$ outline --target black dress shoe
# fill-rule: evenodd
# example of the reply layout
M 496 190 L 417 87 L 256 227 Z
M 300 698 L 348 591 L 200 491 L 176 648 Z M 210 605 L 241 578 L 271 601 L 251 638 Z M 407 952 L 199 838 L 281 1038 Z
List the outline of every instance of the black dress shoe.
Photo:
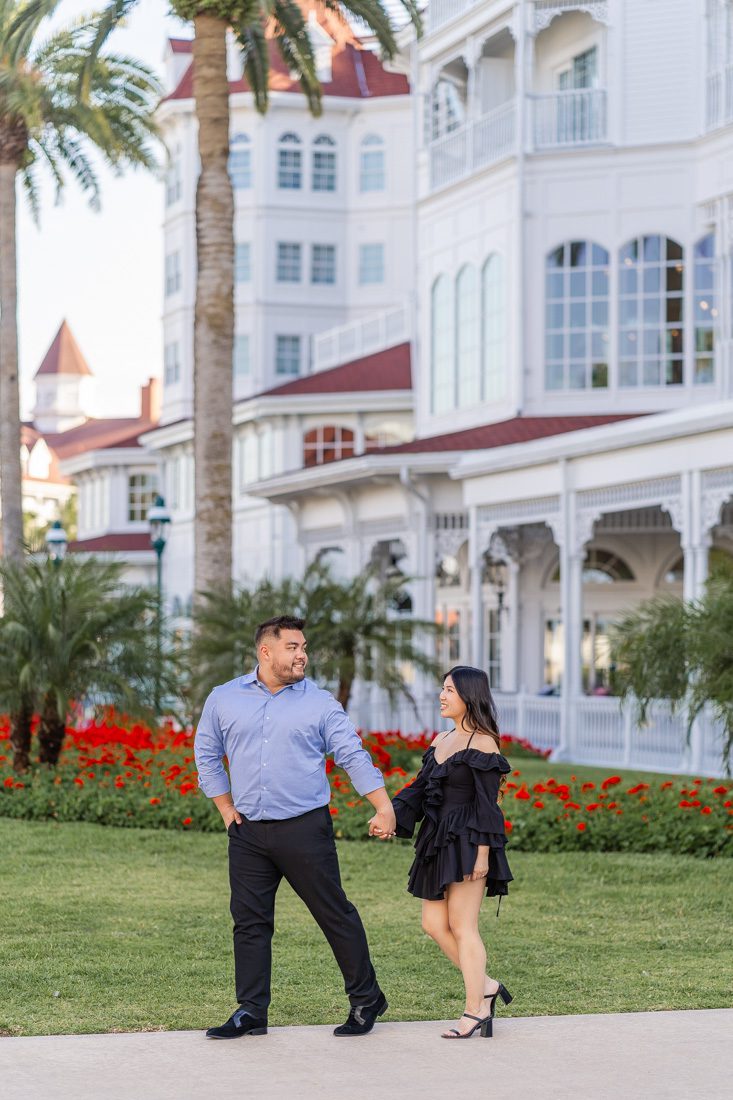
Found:
M 383 1015 L 388 1009 L 388 1003 L 383 993 L 380 993 L 378 1000 L 371 1005 L 352 1007 L 346 1022 L 334 1030 L 334 1036 L 354 1036 L 367 1034 L 371 1031 L 378 1017 Z
M 253 1017 L 243 1009 L 236 1010 L 226 1023 L 221 1026 L 209 1028 L 206 1032 L 206 1037 L 212 1039 L 231 1039 L 247 1035 L 263 1035 L 267 1033 L 267 1021 Z

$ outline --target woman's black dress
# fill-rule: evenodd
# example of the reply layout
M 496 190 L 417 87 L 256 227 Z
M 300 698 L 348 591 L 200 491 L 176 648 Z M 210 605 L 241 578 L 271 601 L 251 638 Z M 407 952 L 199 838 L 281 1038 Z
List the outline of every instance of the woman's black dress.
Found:
M 407 889 L 414 896 L 429 900 L 443 900 L 448 884 L 461 881 L 473 872 L 479 845 L 489 845 L 489 865 L 486 891 L 488 896 L 505 896 L 508 892 L 508 883 L 513 879 L 504 851 L 506 839 L 504 817 L 497 800 L 501 776 L 512 770 L 508 762 L 500 753 L 486 753 L 469 747 L 454 754 L 442 763 L 437 763 L 432 745 L 424 754 L 421 770 L 412 783 L 392 799 L 397 821 L 396 836 L 411 838 L 417 822 L 422 821 L 415 843 L 416 857 L 410 869 Z

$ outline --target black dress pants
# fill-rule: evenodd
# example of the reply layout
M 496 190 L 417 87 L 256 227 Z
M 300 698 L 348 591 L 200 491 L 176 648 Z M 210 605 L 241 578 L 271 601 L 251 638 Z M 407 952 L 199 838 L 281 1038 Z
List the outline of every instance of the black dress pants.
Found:
M 236 996 L 240 1006 L 255 1017 L 266 1019 L 270 998 L 271 974 L 271 944 L 274 928 L 275 895 L 283 876 L 304 902 L 324 933 L 343 975 L 346 993 L 352 1006 L 370 1005 L 378 999 L 380 991 L 371 961 L 365 932 L 359 914 L 342 889 L 332 822 L 328 805 L 294 818 L 275 821 L 250 821 L 244 818 L 240 826 L 233 822 L 229 827 L 229 865 L 235 965 Z

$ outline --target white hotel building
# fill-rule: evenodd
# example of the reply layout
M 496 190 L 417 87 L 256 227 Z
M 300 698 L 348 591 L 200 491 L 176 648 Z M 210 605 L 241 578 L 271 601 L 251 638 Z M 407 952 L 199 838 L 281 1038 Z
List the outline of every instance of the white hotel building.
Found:
M 237 197 L 237 343 L 234 369 L 236 576 L 283 575 L 325 550 L 348 572 L 377 559 L 411 575 L 414 612 L 445 623 L 442 659 L 487 666 L 502 707 L 503 725 L 578 759 L 713 771 L 719 763 L 712 724 L 700 721 L 686 749 L 683 722 L 660 707 L 648 731 L 636 731 L 608 690 L 608 626 L 620 611 L 663 591 L 691 598 L 701 593 L 712 556 L 733 553 L 733 4 L 728 0 L 430 0 L 421 41 L 404 32 L 404 53 L 392 72 L 330 24 L 313 25 L 324 81 L 324 115 L 313 121 L 287 73 L 276 73 L 269 115 L 257 117 L 245 87 L 232 72 L 232 171 Z M 182 609 L 190 597 L 192 552 L 191 365 L 194 280 L 195 131 L 187 46 L 171 44 L 172 93 L 160 113 L 171 154 L 166 219 L 166 366 L 161 426 L 143 438 L 159 453 L 174 521 L 166 560 L 168 597 Z M 363 693 L 354 706 L 363 722 L 388 720 L 377 700 Z

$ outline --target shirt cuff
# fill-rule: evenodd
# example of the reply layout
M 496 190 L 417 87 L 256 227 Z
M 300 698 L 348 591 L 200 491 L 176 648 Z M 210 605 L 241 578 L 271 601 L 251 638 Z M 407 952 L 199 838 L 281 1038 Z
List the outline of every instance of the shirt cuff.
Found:
M 349 773 L 349 777 L 354 787 L 360 796 L 364 796 L 378 789 L 385 787 L 384 777 L 381 772 L 370 764 L 363 769 L 360 769 L 353 774 Z
M 204 782 L 199 775 L 199 787 L 208 798 L 213 798 L 225 794 L 230 793 L 230 786 L 226 777 L 208 779 Z

